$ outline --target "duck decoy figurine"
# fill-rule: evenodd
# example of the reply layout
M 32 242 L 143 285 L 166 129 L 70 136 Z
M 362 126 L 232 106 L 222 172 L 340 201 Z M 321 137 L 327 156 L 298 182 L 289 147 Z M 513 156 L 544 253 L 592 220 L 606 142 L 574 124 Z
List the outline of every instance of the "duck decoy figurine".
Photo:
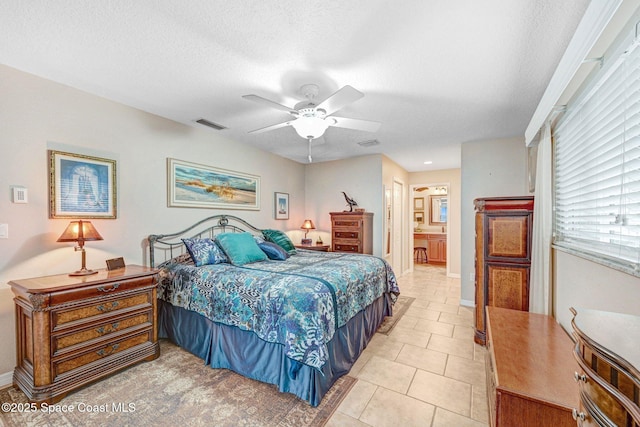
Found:
M 345 200 L 349 206 L 350 208 L 349 212 L 353 212 L 353 207 L 358 205 L 356 201 L 348 196 L 346 196 L 348 195 L 344 192 L 341 193 L 344 195 Z

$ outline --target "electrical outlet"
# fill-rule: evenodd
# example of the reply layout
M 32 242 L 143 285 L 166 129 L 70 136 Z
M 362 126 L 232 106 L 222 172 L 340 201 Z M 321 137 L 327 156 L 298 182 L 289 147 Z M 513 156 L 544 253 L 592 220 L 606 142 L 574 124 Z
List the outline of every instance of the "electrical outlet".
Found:
M 474 282 L 475 278 L 474 274 L 475 273 L 471 272 L 469 274 L 469 280 L 470 282 Z

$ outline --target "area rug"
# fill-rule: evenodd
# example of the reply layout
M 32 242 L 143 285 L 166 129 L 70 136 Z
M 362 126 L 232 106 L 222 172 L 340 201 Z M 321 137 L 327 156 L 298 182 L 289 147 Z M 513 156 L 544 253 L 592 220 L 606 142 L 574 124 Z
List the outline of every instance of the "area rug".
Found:
M 376 332 L 381 334 L 388 335 L 393 329 L 402 316 L 403 316 L 411 305 L 415 298 L 400 295 L 397 300 L 393 307 L 393 316 L 387 316 L 380 326 Z
M 243 426 L 314 427 L 324 425 L 357 380 L 348 376 L 341 377 L 324 397 L 320 405 L 314 408 L 304 401 L 289 393 L 280 393 L 275 386 L 245 378 L 229 370 L 210 368 L 200 359 L 165 340 L 160 340 L 161 356 L 152 362 L 143 362 L 68 395 L 57 404 L 59 408 L 73 408 L 73 412 L 60 413 L 26 412 L 22 405 L 28 402 L 24 393 L 11 387 L 0 390 L 0 401 L 3 405 L 0 414 L 0 425 L 13 426 L 92 426 Z M 23 409 L 23 412 L 5 412 L 7 402 L 10 409 Z

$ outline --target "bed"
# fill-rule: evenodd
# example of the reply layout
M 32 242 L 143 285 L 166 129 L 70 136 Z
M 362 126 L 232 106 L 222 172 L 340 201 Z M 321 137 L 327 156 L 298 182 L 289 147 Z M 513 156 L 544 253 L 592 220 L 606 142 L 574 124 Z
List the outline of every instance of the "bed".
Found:
M 385 260 L 369 255 L 313 251 L 293 248 L 283 232 L 259 229 L 234 215 L 217 215 L 205 219 L 177 233 L 151 235 L 147 238 L 150 265 L 161 270 L 158 291 L 158 337 L 165 338 L 203 359 L 206 364 L 214 368 L 226 368 L 253 379 L 276 385 L 281 392 L 290 392 L 315 407 L 338 378 L 347 373 L 386 316 L 390 316 L 399 291 L 394 273 Z M 245 256 L 227 242 L 248 239 L 248 235 L 268 256 L 254 262 L 238 262 Z M 222 247 L 227 260 L 205 261 L 203 265 L 190 243 L 216 242 L 216 253 Z M 286 255 L 272 260 L 271 246 Z M 242 248 L 247 253 L 254 253 L 253 244 Z

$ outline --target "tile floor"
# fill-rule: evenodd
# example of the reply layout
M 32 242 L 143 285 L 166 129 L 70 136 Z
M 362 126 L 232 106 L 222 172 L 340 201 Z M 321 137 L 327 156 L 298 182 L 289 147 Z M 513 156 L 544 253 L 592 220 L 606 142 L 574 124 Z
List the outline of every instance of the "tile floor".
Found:
M 358 378 L 357 382 L 327 424 L 328 427 L 368 426 L 380 427 L 389 426 L 410 426 L 431 427 L 454 426 L 459 427 L 474 426 L 487 426 L 488 421 L 484 365 L 485 349 L 473 342 L 473 313 L 470 308 L 460 306 L 460 279 L 447 278 L 445 267 L 416 264 L 414 272 L 398 278 L 401 294 L 417 298 L 389 335 L 376 334 L 348 375 Z

